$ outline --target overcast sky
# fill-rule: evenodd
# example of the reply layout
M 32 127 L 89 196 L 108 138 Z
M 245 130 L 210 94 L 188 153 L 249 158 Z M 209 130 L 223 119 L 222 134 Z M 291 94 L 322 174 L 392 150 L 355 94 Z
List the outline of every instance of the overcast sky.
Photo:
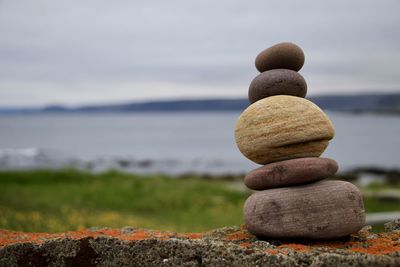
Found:
M 400 92 L 400 0 L 370 1 L 351 1 L 345 0 L 327 1 L 315 0 L 311 1 L 221 0 L 170 0 L 166 1 L 136 0 L 119 1 L 91 0 L 0 0 L 0 106 L 40 105 L 58 103 L 73 105 L 86 103 L 125 102 L 133 100 L 212 97 L 247 97 L 248 85 L 257 74 L 254 64 L 254 58 L 261 50 L 278 42 L 291 41 L 302 47 L 306 56 L 305 66 L 300 72 L 308 83 L 308 95 L 340 93 L 375 92 Z

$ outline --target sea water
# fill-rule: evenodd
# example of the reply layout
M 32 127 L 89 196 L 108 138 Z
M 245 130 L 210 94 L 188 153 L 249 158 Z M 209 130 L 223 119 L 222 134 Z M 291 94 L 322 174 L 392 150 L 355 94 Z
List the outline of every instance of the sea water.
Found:
M 154 113 L 77 114 L 6 115 L 0 116 L 0 169 L 60 168 L 69 166 L 96 171 L 103 171 L 109 169 L 116 169 L 133 172 L 148 173 L 159 172 L 175 174 L 189 172 L 219 174 L 232 174 L 243 173 L 258 166 L 248 160 L 238 151 L 234 139 L 234 127 L 240 112 L 202 112 L 192 113 L 182 112 Z M 337 160 L 342 170 L 358 167 L 400 168 L 400 116 L 389 116 L 368 114 L 328 113 L 336 129 L 336 135 L 323 155 Z

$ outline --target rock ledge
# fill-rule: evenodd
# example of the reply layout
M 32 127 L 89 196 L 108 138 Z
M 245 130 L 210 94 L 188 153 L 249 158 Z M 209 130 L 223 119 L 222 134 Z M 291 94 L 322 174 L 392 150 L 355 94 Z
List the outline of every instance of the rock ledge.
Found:
M 228 227 L 204 233 L 192 233 L 182 234 L 171 232 L 154 231 L 134 228 L 86 230 L 57 234 L 16 232 L 4 230 L 0 230 L 0 266 L 258 266 L 388 266 L 400 266 L 400 220 L 387 224 L 386 232 L 375 234 L 371 232 L 369 226 L 365 227 L 357 234 L 341 240 L 323 241 L 288 240 L 259 240 L 242 227 Z

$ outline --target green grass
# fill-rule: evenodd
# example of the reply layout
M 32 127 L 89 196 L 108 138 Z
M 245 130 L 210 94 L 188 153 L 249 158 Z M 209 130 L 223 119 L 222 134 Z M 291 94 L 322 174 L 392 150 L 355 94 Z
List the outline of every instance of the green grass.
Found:
M 396 211 L 400 211 L 400 202 L 398 201 L 392 201 L 382 200 L 371 198 L 365 198 L 364 196 L 364 202 L 365 208 L 367 212 L 383 212 Z
M 209 181 L 195 178 L 175 179 L 159 176 L 147 177 L 111 172 L 97 175 L 71 170 L 56 171 L 0 172 L 0 228 L 27 231 L 48 231 L 52 232 L 72 230 L 90 227 L 120 227 L 128 225 L 158 229 L 181 231 L 203 231 L 209 229 L 231 225 L 237 225 L 242 223 L 242 205 L 248 194 L 227 187 L 228 182 L 218 181 Z
M 97 175 L 74 170 L 65 170 L 55 171 L 43 170 L 41 171 L 18 171 L 0 172 L 0 228 L 24 231 L 47 232 L 58 232 L 93 227 L 122 227 L 128 225 L 156 229 L 189 232 L 203 231 L 221 227 L 242 224 L 242 205 L 250 193 L 235 189 L 230 181 L 207 180 L 194 177 L 174 179 L 170 177 L 160 176 L 145 176 L 126 174 L 118 172 L 109 172 Z M 364 199 L 367 212 L 400 210 L 400 202 L 391 202 L 367 198 Z
M 367 212 L 381 212 L 396 211 L 400 211 L 400 201 L 396 201 L 388 199 L 380 198 L 382 199 L 372 198 L 365 198 L 364 196 L 364 202 Z M 399 192 L 400 194 L 400 183 L 393 184 L 383 183 L 372 183 L 367 186 L 368 187 L 362 188 L 362 189 L 369 192 L 390 191 L 395 192 Z

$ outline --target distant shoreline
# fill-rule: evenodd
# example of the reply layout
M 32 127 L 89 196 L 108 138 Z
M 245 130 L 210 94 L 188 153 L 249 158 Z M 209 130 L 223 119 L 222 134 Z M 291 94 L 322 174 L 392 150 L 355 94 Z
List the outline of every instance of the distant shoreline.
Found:
M 77 107 L 70 107 L 62 105 L 51 105 L 43 107 L 31 108 L 0 107 L 0 115 L 9 114 L 83 114 L 123 113 L 146 112 L 225 112 L 242 111 L 249 106 L 248 100 L 244 98 L 238 99 L 198 99 L 154 101 L 96 105 L 85 105 Z M 324 110 L 354 113 L 390 114 L 395 115 L 400 114 L 400 93 L 393 93 L 391 94 L 370 94 L 348 95 L 331 95 L 310 97 L 308 99 L 315 103 Z

